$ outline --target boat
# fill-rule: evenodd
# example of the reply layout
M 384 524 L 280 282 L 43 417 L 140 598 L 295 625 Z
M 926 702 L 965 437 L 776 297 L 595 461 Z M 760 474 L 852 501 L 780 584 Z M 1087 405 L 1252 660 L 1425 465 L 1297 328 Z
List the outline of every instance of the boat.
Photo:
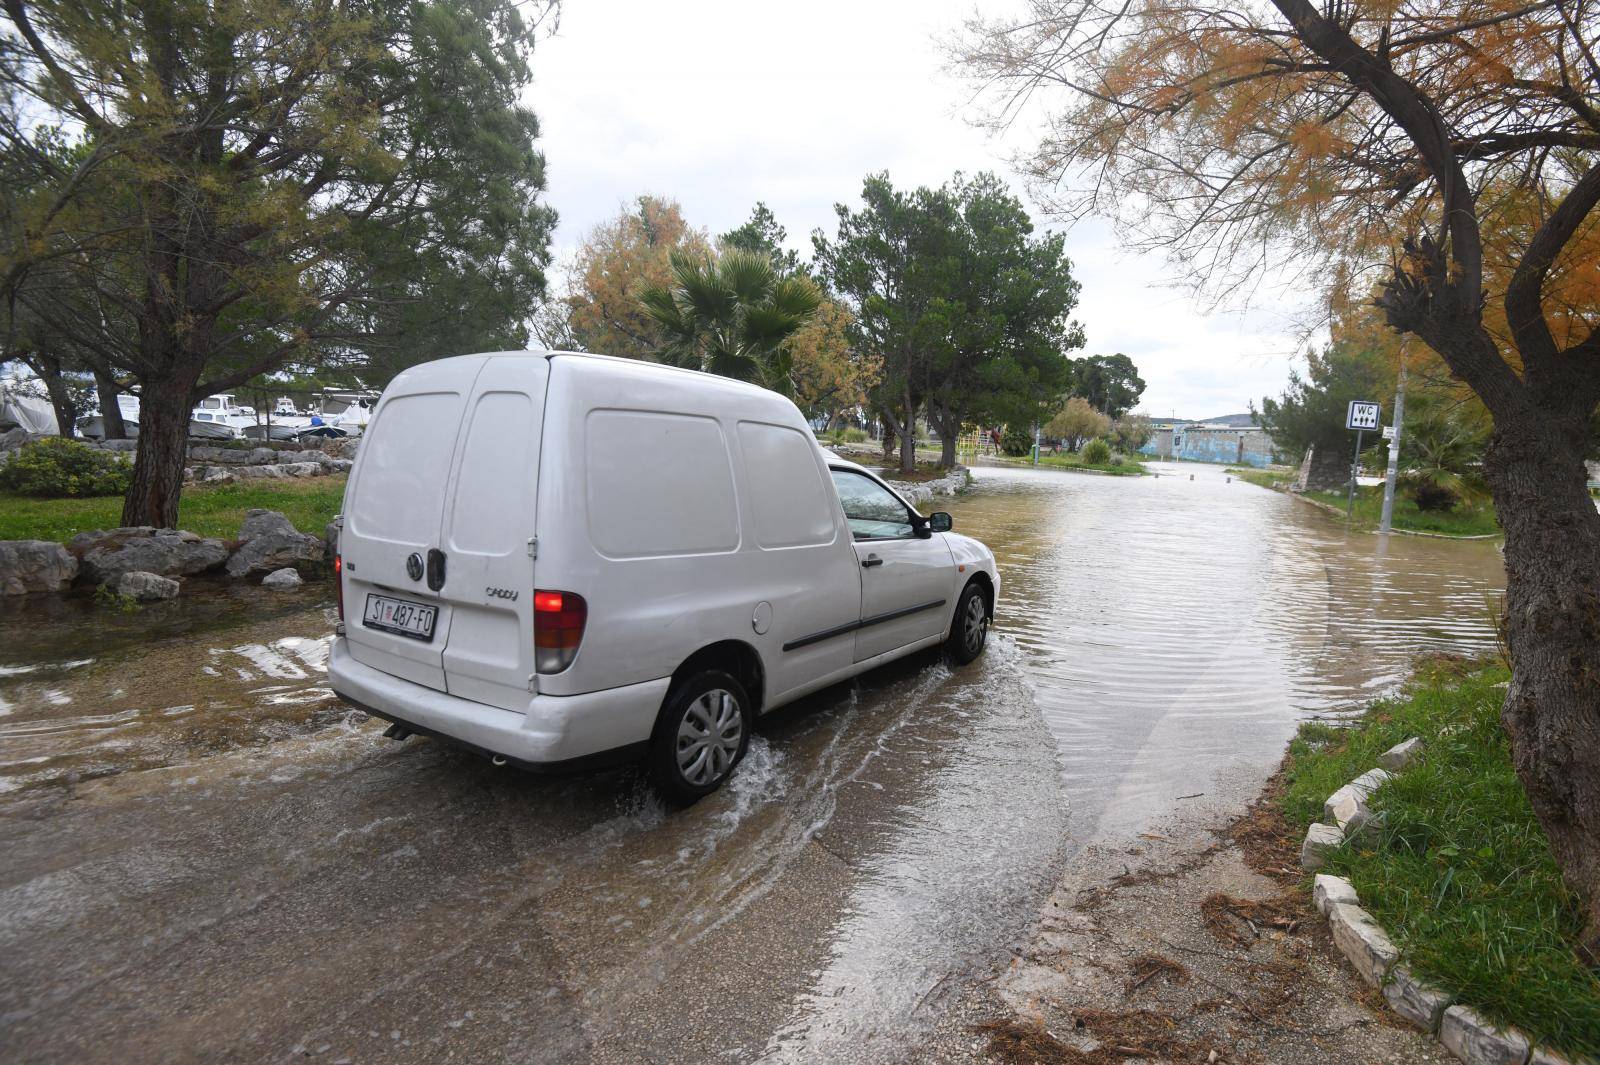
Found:
M 128 439 L 136 438 L 139 434 L 139 422 L 140 408 L 138 396 L 123 393 L 118 393 L 117 401 Z M 97 406 L 78 421 L 78 432 L 86 438 L 98 440 L 105 437 L 104 419 Z

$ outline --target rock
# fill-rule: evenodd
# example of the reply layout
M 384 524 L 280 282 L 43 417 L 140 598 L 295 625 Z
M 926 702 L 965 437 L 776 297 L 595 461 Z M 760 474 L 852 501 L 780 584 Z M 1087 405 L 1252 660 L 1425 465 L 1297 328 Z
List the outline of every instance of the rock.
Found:
M 241 527 L 239 535 L 242 544 L 227 561 L 227 571 L 233 578 L 261 574 L 302 563 L 321 562 L 325 556 L 325 545 L 321 539 L 298 532 L 283 514 L 263 509 L 251 509 Z
M 1371 819 L 1371 814 L 1367 807 L 1367 799 L 1380 785 L 1392 777 L 1388 771 L 1381 769 L 1372 769 L 1338 790 L 1325 801 L 1324 816 L 1348 834 L 1346 826 L 1353 820 L 1358 822 L 1357 828 Z
M 79 570 L 79 560 L 60 543 L 38 540 L 18 540 L 14 541 L 0 541 L 0 595 L 16 595 L 37 592 L 62 591 L 69 587 Z
M 1398 772 L 1413 761 L 1421 753 L 1422 741 L 1414 736 L 1392 747 L 1378 758 L 1379 766 L 1390 773 Z
M 259 536 L 273 534 L 294 534 L 297 530 L 282 512 L 262 508 L 249 509 L 236 537 L 242 543 L 247 542 Z
M 1313 872 L 1323 867 L 1329 855 L 1343 844 L 1343 833 L 1338 829 L 1327 824 L 1313 823 L 1308 829 L 1301 851 L 1300 862 L 1302 869 Z
M 278 466 L 285 476 L 294 478 L 320 476 L 327 472 L 323 466 L 314 462 L 294 462 Z
M 339 536 L 341 523 L 340 519 L 336 518 L 325 526 L 324 540 L 326 557 L 336 556 L 339 552 Z
M 143 602 L 175 598 L 179 593 L 180 586 L 178 581 L 149 572 L 131 571 L 120 574 L 109 586 L 115 593 Z
M 96 583 L 108 583 L 124 573 L 145 572 L 165 576 L 192 575 L 216 568 L 228 559 L 228 549 L 220 540 L 199 538 L 195 533 L 180 530 L 135 527 L 77 535 L 66 546 L 81 559 L 83 576 Z
M 1398 951 L 1383 929 L 1364 909 L 1354 905 L 1340 903 L 1330 906 L 1328 916 L 1335 944 L 1367 983 L 1375 987 L 1381 987 L 1385 976 L 1398 959 Z
M 268 465 L 280 461 L 280 452 L 270 447 L 261 446 L 251 449 L 248 453 L 248 460 L 251 465 Z
M 0 435 L 0 451 L 8 452 L 18 450 L 25 444 L 44 437 L 40 435 L 31 433 L 27 429 L 17 426 Z
M 1313 892 L 1314 904 L 1320 913 L 1327 915 L 1331 906 L 1335 904 L 1357 905 L 1359 901 L 1356 891 L 1347 879 L 1326 874 L 1317 874 L 1314 879 Z
M 300 587 L 303 582 L 297 570 L 292 567 L 284 567 L 268 574 L 261 582 L 263 587 L 284 590 Z
M 1451 996 L 1415 978 L 1407 967 L 1397 965 L 1391 971 L 1383 990 L 1385 999 L 1394 1012 L 1424 1031 L 1432 1033 L 1437 1030 L 1444 1012 L 1451 1004 Z
M 353 461 L 346 459 L 333 459 L 329 461 L 329 469 L 333 472 L 348 472 L 353 466 Z
M 1469 1065 L 1523 1065 L 1529 1058 L 1531 1048 L 1528 1039 L 1516 1030 L 1506 1031 L 1496 1028 L 1469 1008 L 1458 1005 L 1445 1010 L 1440 1024 L 1439 1041 L 1458 1058 Z
M 1596 1065 L 1594 1059 L 1590 1058 L 1575 1059 L 1570 1058 L 1544 1047 L 1537 1047 L 1533 1051 L 1527 1065 Z

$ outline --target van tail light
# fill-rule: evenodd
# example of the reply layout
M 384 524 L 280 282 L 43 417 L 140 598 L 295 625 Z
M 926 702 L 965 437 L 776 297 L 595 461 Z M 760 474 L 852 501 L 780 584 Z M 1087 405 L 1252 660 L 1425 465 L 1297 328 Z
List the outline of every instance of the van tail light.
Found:
M 569 592 L 537 589 L 534 594 L 534 638 L 536 671 L 541 674 L 558 673 L 569 667 L 576 656 L 583 636 L 587 617 L 587 605 L 582 596 Z
M 336 554 L 334 560 L 334 572 L 336 587 L 336 595 L 338 619 L 341 623 L 345 620 L 342 575 L 342 554 Z

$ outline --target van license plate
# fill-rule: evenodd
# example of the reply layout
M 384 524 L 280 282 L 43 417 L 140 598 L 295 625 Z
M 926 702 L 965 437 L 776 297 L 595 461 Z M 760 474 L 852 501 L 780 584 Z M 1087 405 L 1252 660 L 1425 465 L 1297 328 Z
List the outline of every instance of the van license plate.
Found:
M 438 607 L 430 605 L 425 605 L 369 593 L 366 602 L 363 622 L 366 627 L 380 630 L 419 640 L 430 642 L 433 636 Z

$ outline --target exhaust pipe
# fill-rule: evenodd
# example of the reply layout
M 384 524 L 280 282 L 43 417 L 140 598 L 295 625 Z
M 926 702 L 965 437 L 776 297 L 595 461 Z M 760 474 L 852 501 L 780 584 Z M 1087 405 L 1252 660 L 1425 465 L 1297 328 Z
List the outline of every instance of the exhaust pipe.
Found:
M 414 733 L 397 723 L 391 723 L 388 728 L 384 731 L 383 736 L 386 738 L 398 741 L 403 741 L 410 737 Z

